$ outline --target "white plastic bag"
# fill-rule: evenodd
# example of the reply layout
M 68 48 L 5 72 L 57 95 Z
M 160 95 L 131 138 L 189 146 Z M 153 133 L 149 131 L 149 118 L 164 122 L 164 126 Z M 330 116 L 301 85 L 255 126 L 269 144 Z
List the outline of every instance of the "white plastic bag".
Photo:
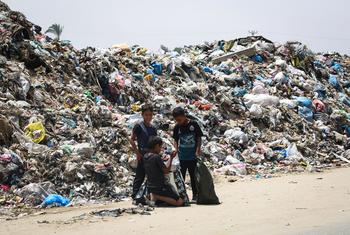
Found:
M 277 106 L 279 103 L 279 99 L 278 97 L 265 94 L 247 94 L 245 95 L 244 96 L 245 104 L 249 107 L 250 107 L 254 104 L 258 104 L 262 106 Z
M 263 111 L 260 105 L 254 104 L 250 107 L 249 111 L 251 116 L 251 117 L 256 118 L 261 118 L 263 114 Z

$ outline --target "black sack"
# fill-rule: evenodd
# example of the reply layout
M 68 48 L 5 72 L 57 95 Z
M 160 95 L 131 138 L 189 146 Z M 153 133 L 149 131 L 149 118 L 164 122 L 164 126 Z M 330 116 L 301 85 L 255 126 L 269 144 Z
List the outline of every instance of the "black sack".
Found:
M 136 195 L 134 199 L 137 205 L 138 204 L 147 205 L 146 200 L 147 202 L 147 198 L 149 195 L 149 191 L 147 185 L 147 181 L 143 183 Z
M 219 200 L 215 192 L 214 186 L 213 179 L 210 172 L 202 160 L 198 159 L 198 160 L 195 171 L 195 175 L 196 185 L 198 192 L 197 200 L 197 204 L 208 205 L 215 205 L 220 204 Z

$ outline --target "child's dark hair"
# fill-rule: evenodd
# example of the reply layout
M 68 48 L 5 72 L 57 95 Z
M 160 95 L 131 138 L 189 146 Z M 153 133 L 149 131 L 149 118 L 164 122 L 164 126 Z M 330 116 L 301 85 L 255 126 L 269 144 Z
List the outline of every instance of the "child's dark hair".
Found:
M 185 112 L 184 108 L 180 107 L 176 107 L 175 109 L 174 107 L 172 114 L 174 118 L 181 116 L 185 116 Z
M 162 139 L 160 137 L 156 136 L 152 136 L 152 138 L 151 136 L 148 142 L 148 145 L 147 146 L 149 150 L 154 149 L 155 146 L 158 145 L 162 145 L 163 143 Z
M 153 112 L 153 106 L 150 104 L 144 104 L 141 108 L 141 110 L 142 114 L 148 111 Z

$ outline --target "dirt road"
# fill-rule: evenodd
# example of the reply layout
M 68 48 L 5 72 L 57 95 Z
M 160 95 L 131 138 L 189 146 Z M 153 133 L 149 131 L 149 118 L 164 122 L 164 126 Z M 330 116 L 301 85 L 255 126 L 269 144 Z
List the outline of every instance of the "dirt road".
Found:
M 192 234 L 210 235 L 245 234 L 350 234 L 350 168 L 345 169 L 337 169 L 323 173 L 291 175 L 268 179 L 230 183 L 224 180 L 215 187 L 222 202 L 219 206 L 194 206 L 183 208 L 157 208 L 150 216 L 132 215 L 126 215 L 116 218 L 107 217 L 103 218 L 95 218 L 80 220 L 74 223 L 63 224 L 71 218 L 96 209 L 107 208 L 130 207 L 131 201 L 100 206 L 94 206 L 75 208 L 61 208 L 48 210 L 48 214 L 26 217 L 11 221 L 1 221 L 0 234 L 19 235 L 81 234 L 85 235 L 124 234 L 179 234 L 183 235 Z M 47 224 L 40 224 L 36 221 L 47 221 Z

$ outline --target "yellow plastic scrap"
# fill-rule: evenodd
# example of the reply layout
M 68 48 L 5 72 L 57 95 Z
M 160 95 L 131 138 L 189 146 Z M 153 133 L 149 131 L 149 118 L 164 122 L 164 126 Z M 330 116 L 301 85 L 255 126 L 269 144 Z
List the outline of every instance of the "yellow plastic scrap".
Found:
M 148 81 L 151 81 L 153 77 L 153 75 L 151 74 L 149 74 L 145 76 L 144 79 Z
M 73 96 L 70 96 L 66 97 L 66 98 L 64 102 L 64 107 L 67 108 L 72 109 L 74 111 L 78 110 L 80 106 L 79 105 L 79 101 L 75 98 Z
M 299 57 L 296 56 L 291 59 L 292 64 L 294 67 L 298 67 L 299 66 L 301 61 L 300 61 Z
M 25 127 L 25 135 L 31 139 L 34 143 L 39 143 L 44 140 L 46 134 L 45 132 L 45 128 L 41 122 L 37 122 L 29 124 Z
M 225 52 L 227 52 L 231 50 L 234 44 L 234 41 L 230 40 L 231 41 L 227 41 L 224 43 L 224 47 L 223 48 Z
M 140 110 L 140 105 L 136 104 L 132 104 L 131 107 L 132 111 L 136 112 Z

